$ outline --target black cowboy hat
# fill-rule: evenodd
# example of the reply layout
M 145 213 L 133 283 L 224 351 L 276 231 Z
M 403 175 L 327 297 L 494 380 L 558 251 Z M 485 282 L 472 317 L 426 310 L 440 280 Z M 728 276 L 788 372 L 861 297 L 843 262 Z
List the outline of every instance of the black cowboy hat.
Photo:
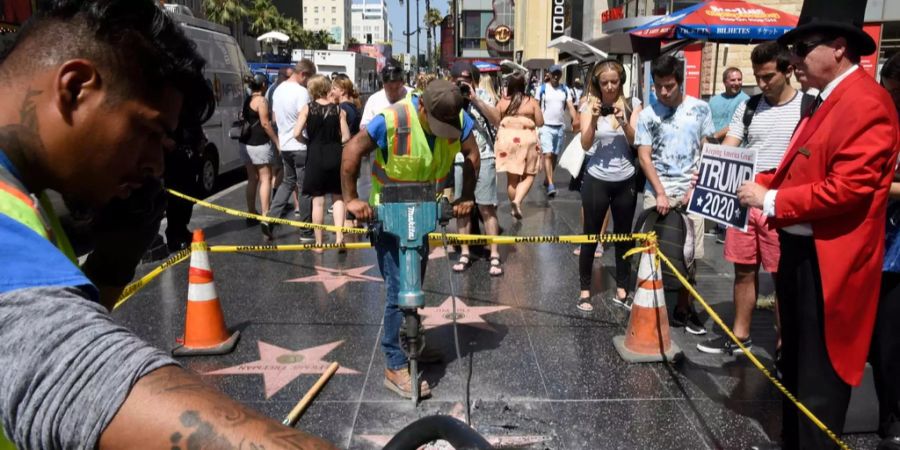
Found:
M 875 52 L 877 43 L 862 29 L 864 21 L 867 0 L 805 0 L 802 8 L 797 27 L 779 38 L 778 42 L 783 45 L 788 45 L 796 42 L 799 38 L 812 33 L 818 32 L 832 35 L 836 34 L 847 39 L 849 45 L 861 56 L 869 55 Z

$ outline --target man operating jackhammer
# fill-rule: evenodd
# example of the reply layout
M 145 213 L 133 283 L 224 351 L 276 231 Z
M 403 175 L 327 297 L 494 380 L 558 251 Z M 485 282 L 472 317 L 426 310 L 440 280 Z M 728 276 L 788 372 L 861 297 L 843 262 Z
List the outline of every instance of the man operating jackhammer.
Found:
M 112 320 L 107 310 L 133 276 L 141 257 L 157 233 L 166 201 L 160 180 L 164 152 L 174 150 L 173 132 L 180 126 L 200 124 L 211 115 L 216 103 L 202 73 L 205 62 L 173 21 L 151 0 L 57 0 L 53 8 L 30 19 L 0 64 L 0 213 L 0 417 L 0 448 L 85 448 L 116 449 L 151 448 L 335 448 L 324 441 L 284 426 L 230 399 Z M 79 267 L 44 191 L 50 189 L 99 211 L 94 227 L 96 245 L 83 268 Z
M 341 174 L 343 197 L 349 211 L 360 221 L 384 220 L 375 216 L 373 208 L 389 200 L 382 195 L 387 191 L 405 187 L 432 185 L 451 174 L 455 156 L 460 151 L 465 157 L 462 195 L 453 205 L 453 214 L 457 217 L 468 216 L 474 205 L 474 191 L 479 163 L 479 151 L 472 132 L 475 123 L 469 114 L 462 112 L 463 99 L 458 86 L 445 80 L 435 80 L 420 94 L 412 94 L 377 115 L 366 127 L 366 132 L 357 134 L 346 146 L 343 153 Z M 405 315 L 397 301 L 400 296 L 402 273 L 400 241 L 383 223 L 374 225 L 372 238 L 377 254 L 379 268 L 386 284 L 386 301 L 381 346 L 386 358 L 384 386 L 405 398 L 425 398 L 431 394 L 426 380 L 417 385 L 410 375 L 409 360 L 401 344 L 401 331 Z M 377 149 L 372 166 L 371 191 L 368 204 L 358 198 L 357 183 L 362 157 Z M 429 244 L 425 237 L 423 245 L 417 248 L 421 262 L 420 279 L 424 279 Z M 431 351 L 420 351 L 414 348 L 414 361 L 421 362 L 435 361 L 441 359 Z M 434 203 L 433 194 L 429 200 Z

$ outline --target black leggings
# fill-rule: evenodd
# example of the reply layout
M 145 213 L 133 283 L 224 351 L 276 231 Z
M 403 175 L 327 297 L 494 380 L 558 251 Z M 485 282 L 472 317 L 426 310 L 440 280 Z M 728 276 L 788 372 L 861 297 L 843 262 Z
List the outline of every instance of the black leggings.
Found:
M 635 177 L 619 182 L 611 182 L 599 180 L 585 173 L 581 192 L 584 217 L 584 234 L 595 234 L 605 232 L 601 228 L 608 209 L 612 208 L 612 215 L 614 227 L 614 233 L 621 234 L 630 233 L 636 205 Z M 597 243 L 581 244 L 581 252 L 579 260 L 580 289 L 585 290 L 590 290 L 593 262 Z M 615 243 L 616 267 L 615 275 L 616 287 L 627 290 L 630 268 L 629 262 L 623 259 L 624 254 L 632 247 L 630 242 Z

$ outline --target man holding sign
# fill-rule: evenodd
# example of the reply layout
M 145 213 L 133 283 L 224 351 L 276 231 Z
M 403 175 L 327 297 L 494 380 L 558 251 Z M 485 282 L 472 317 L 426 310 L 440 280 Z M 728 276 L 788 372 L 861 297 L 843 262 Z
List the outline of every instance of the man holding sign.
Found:
M 643 209 L 655 208 L 660 216 L 666 216 L 673 209 L 683 210 L 690 195 L 692 174 L 697 170 L 700 159 L 701 147 L 705 137 L 715 133 L 710 109 L 707 104 L 682 92 L 683 73 L 681 61 L 669 55 L 663 55 L 652 61 L 651 69 L 657 101 L 640 112 L 635 140 L 641 165 L 647 178 L 643 203 Z M 705 328 L 691 305 L 687 291 L 682 288 L 678 296 L 678 305 L 672 316 L 672 325 L 684 326 L 687 332 L 697 335 L 706 334 Z M 694 255 L 697 260 L 703 256 L 703 217 L 689 215 L 694 234 Z
M 769 171 L 778 167 L 790 141 L 793 132 L 801 117 L 802 106 L 814 98 L 796 90 L 789 83 L 794 69 L 790 64 L 790 55 L 785 47 L 775 42 L 767 42 L 759 45 L 752 51 L 751 58 L 757 85 L 763 92 L 736 108 L 723 145 L 734 147 L 741 146 L 756 153 L 756 173 Z M 750 325 L 757 298 L 758 274 L 760 265 L 776 279 L 780 252 L 777 231 L 769 227 L 767 218 L 760 209 L 751 206 L 740 226 L 729 227 L 726 232 L 724 251 L 725 259 L 734 263 L 734 293 L 735 313 L 733 331 L 745 347 L 751 348 Z M 722 354 L 743 353 L 727 336 L 721 336 L 696 345 L 703 353 Z

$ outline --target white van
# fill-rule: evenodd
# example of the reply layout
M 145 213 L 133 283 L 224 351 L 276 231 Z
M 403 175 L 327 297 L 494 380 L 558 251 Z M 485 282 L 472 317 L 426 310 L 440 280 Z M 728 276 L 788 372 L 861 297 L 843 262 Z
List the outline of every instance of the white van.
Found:
M 204 158 L 198 178 L 199 187 L 208 195 L 213 193 L 218 175 L 244 166 L 239 155 L 239 142 L 228 137 L 229 126 L 239 117 L 246 95 L 245 87 L 243 81 L 250 73 L 249 67 L 238 44 L 227 27 L 193 17 L 189 9 L 180 5 L 165 5 L 167 14 L 181 26 L 186 36 L 196 42 L 198 53 L 208 61 L 203 73 L 213 90 L 216 100 L 216 111 L 203 127 L 208 142 L 202 153 Z

